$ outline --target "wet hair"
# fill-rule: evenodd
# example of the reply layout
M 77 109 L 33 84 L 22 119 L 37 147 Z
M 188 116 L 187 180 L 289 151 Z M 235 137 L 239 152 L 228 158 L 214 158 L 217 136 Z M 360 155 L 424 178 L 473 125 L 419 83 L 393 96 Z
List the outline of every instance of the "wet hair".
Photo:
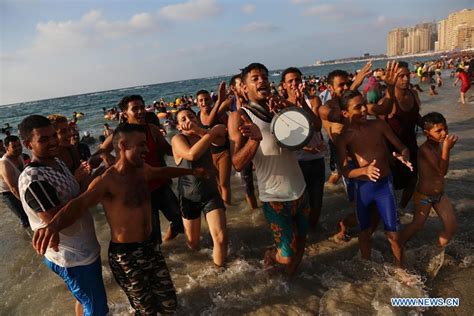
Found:
M 421 121 L 421 125 L 424 130 L 429 131 L 434 125 L 438 124 L 442 124 L 447 125 L 446 120 L 442 114 L 438 112 L 430 112 L 422 117 Z
M 405 68 L 409 69 L 409 66 L 408 62 L 402 61 L 398 61 L 399 68 Z
M 120 138 L 120 135 L 126 134 L 124 135 L 131 134 L 137 132 L 142 133 L 146 135 L 146 130 L 144 126 L 138 124 L 120 123 L 114 131 L 112 141 L 113 141 L 113 145 L 117 153 L 118 151 L 118 142 Z
M 281 81 L 285 82 L 285 78 L 287 74 L 291 73 L 295 73 L 299 75 L 300 76 L 302 76 L 302 73 L 298 68 L 294 67 L 290 67 L 286 69 L 285 69 L 282 74 L 281 77 Z
M 242 69 L 241 74 L 242 81 L 245 81 L 248 75 L 252 70 L 256 69 L 263 70 L 268 76 L 268 70 L 263 64 L 259 63 L 252 63 Z
M 362 94 L 357 90 L 351 90 L 344 92 L 341 97 L 339 103 L 341 110 L 343 110 L 347 111 L 348 109 L 348 105 L 350 100 L 358 96 L 362 96 Z
M 457 68 L 455 72 L 458 73 L 459 72 L 460 73 L 464 72 L 464 69 L 460 68 Z
M 177 121 L 178 115 L 182 112 L 187 111 L 191 113 L 195 116 L 197 117 L 197 114 L 190 108 L 180 108 L 182 109 L 178 109 L 175 113 L 175 117 Z
M 327 78 L 327 82 L 332 86 L 336 77 L 342 77 L 349 78 L 349 74 L 346 71 L 342 70 L 335 70 L 329 73 Z
M 52 125 L 49 119 L 41 115 L 31 115 L 22 120 L 18 127 L 20 134 L 21 138 L 24 140 L 31 140 L 31 134 L 33 130 L 33 129 L 51 126 Z
M 118 106 L 124 113 L 128 108 L 128 103 L 134 101 L 140 101 L 144 104 L 143 105 L 145 104 L 143 97 L 139 95 L 130 95 L 122 98 L 118 104 Z
M 203 89 L 199 90 L 196 94 L 196 99 L 199 95 L 204 94 L 210 95 L 209 91 Z
M 57 128 L 57 126 L 62 123 L 68 123 L 68 119 L 64 116 L 59 114 L 52 114 L 47 116 L 48 119 L 54 127 L 56 130 Z
M 229 83 L 230 86 L 234 86 L 235 87 L 237 79 L 241 79 L 241 74 L 237 74 L 233 76 L 232 76 Z
M 5 146 L 8 147 L 10 143 L 15 142 L 20 140 L 18 136 L 12 135 L 8 135 L 10 136 L 5 137 L 4 142 Z

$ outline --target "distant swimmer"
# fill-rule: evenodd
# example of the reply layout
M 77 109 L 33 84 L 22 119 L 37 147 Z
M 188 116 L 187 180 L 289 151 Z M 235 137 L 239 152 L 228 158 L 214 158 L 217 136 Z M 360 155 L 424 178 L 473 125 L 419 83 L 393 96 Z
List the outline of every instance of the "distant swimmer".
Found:
M 158 168 L 147 165 L 144 160 L 148 150 L 146 144 L 146 127 L 142 125 L 124 123 L 118 126 L 113 135 L 113 143 L 118 156 L 116 163 L 93 181 L 87 191 L 63 206 L 49 223 L 36 231 L 33 241 L 36 250 L 41 254 L 52 252 L 49 246 L 55 249 L 62 246 L 64 239 L 58 239 L 62 231 L 66 232 L 88 209 L 100 203 L 102 204 L 111 230 L 111 237 L 108 253 L 109 263 L 115 279 L 127 296 L 131 305 L 135 310 L 136 315 L 174 314 L 177 307 L 176 291 L 160 247 L 152 237 L 152 213 L 150 196 L 146 182 L 158 178 L 165 179 L 191 175 L 201 177 L 209 177 L 209 173 L 202 168 L 192 169 L 165 167 Z M 91 275 L 88 282 L 95 281 Z M 89 223 L 93 229 L 93 223 Z
M 6 135 L 6 136 L 10 136 L 12 127 L 11 127 L 9 123 L 5 123 L 4 127 L 0 129 L 0 132 Z
M 390 143 L 396 148 L 397 152 L 393 152 L 393 156 L 402 162 L 408 170 L 412 170 L 412 166 L 409 160 L 410 154 L 408 149 L 397 137 L 386 123 L 381 120 L 367 120 L 367 107 L 365 98 L 357 91 L 347 91 L 342 95 L 340 105 L 341 113 L 347 123 L 336 141 L 337 152 L 339 157 L 339 164 L 345 177 L 355 180 L 356 210 L 360 231 L 359 242 L 362 258 L 371 260 L 371 236 L 373 232 L 371 214 L 371 205 L 375 203 L 380 217 L 384 224 L 384 229 L 392 250 L 395 265 L 400 267 L 402 263 L 402 250 L 399 240 L 397 211 L 395 196 L 392 186 L 392 180 L 390 166 L 390 157 L 386 142 Z M 350 155 L 355 166 L 351 169 L 349 157 Z
M 457 77 L 453 84 L 455 87 L 460 80 L 461 82 L 460 94 L 461 104 L 465 105 L 466 104 L 465 99 L 465 95 L 470 88 L 471 88 L 471 84 L 470 79 L 468 73 L 461 68 L 456 69 Z
M 422 229 L 432 207 L 434 209 L 443 223 L 443 231 L 439 234 L 438 241 L 438 246 L 442 247 L 446 246 L 453 236 L 457 228 L 457 224 L 453 207 L 445 191 L 445 177 L 448 171 L 451 151 L 458 139 L 457 135 L 448 134 L 448 127 L 445 119 L 442 114 L 435 112 L 431 112 L 422 117 L 422 125 L 424 133 L 427 139 L 419 148 L 418 163 L 419 161 L 419 179 L 414 196 L 415 212 L 413 220 L 401 233 L 401 242 L 406 243 L 414 234 Z
M 85 114 L 82 112 L 78 112 L 74 111 L 72 116 L 74 120 L 75 119 L 77 119 L 78 120 L 82 118 Z

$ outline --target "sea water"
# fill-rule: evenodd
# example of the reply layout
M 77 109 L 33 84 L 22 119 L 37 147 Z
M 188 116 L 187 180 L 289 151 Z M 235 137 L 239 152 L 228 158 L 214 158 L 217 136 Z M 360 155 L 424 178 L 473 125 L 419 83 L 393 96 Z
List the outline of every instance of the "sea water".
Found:
M 251 210 L 246 207 L 243 187 L 237 175 L 232 177 L 233 205 L 226 210 L 229 241 L 228 265 L 226 269 L 215 269 L 212 263 L 212 242 L 204 219 L 200 251 L 189 251 L 182 235 L 162 247 L 176 288 L 179 304 L 178 315 L 414 315 L 422 313 L 428 315 L 471 315 L 474 308 L 474 225 L 472 213 L 474 209 L 474 97 L 469 98 L 470 103 L 463 106 L 459 103 L 459 88 L 452 88 L 452 80 L 444 73 L 444 87 L 438 89 L 439 96 L 428 96 L 428 85 L 421 85 L 426 91 L 420 94 L 422 102 L 421 112 L 438 111 L 446 116 L 450 133 L 458 134 L 459 140 L 452 151 L 450 169 L 447 175 L 446 191 L 454 207 L 459 226 L 453 241 L 448 245 L 442 263 L 434 260 L 433 249 L 442 226 L 436 215 L 428 219 L 424 230 L 416 235 L 407 245 L 406 255 L 408 268 L 404 270 L 393 268 L 390 248 L 381 228 L 373 235 L 373 261 L 361 261 L 356 238 L 340 244 L 329 239 L 337 230 L 337 221 L 351 212 L 342 185 L 332 186 L 326 185 L 320 224 L 315 232 L 309 234 L 304 258 L 294 277 L 288 277 L 263 270 L 263 251 L 272 245 L 271 233 L 263 217 L 261 209 Z M 3 255 L 0 265 L 0 315 L 74 315 L 74 300 L 61 279 L 47 269 L 31 246 L 31 239 L 19 225 L 15 216 L 1 204 L 0 238 L 0 250 Z M 14 127 L 25 115 L 59 113 L 69 115 L 74 111 L 86 113 L 78 127 L 98 136 L 104 122 L 101 107 L 113 107 L 123 95 L 142 94 L 148 104 L 159 97 L 172 98 L 185 94 L 192 94 L 200 88 L 217 89 L 218 82 L 228 77 L 217 77 L 103 92 L 11 105 L 0 108 L 0 124 L 8 122 Z M 115 282 L 107 262 L 107 251 L 110 233 L 102 208 L 98 206 L 91 210 L 94 216 L 97 235 L 102 248 L 103 272 L 111 315 L 127 315 L 131 313 L 127 298 Z M 389 302 L 391 297 L 459 297 L 460 308 L 394 308 Z M 304 68 L 305 74 L 325 74 L 332 69 L 340 68 L 352 71 L 361 68 L 362 63 L 342 65 Z M 439 264 L 437 276 L 430 276 L 430 265 Z M 167 228 L 168 222 L 162 217 L 162 232 Z M 425 140 L 418 132 L 419 144 Z

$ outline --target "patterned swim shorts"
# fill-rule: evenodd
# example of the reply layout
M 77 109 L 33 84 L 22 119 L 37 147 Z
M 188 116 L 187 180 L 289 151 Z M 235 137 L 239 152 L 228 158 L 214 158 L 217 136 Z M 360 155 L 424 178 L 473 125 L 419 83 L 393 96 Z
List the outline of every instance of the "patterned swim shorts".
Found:
M 264 214 L 267 221 L 270 225 L 279 254 L 283 257 L 291 257 L 297 251 L 297 242 L 298 238 L 306 237 L 309 225 L 308 221 L 310 209 L 306 193 L 296 200 L 285 202 L 263 202 L 263 208 Z

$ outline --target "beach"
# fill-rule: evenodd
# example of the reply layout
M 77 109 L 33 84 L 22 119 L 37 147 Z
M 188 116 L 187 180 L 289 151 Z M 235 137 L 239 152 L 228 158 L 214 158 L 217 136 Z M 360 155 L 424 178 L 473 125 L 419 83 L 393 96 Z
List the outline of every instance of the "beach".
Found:
M 326 185 L 319 228 L 309 234 L 303 261 L 293 277 L 288 277 L 263 270 L 263 251 L 274 244 L 269 228 L 264 219 L 261 209 L 249 210 L 244 199 L 244 188 L 238 175 L 231 178 L 233 205 L 226 210 L 229 241 L 228 265 L 226 269 L 216 269 L 211 262 L 212 244 L 204 219 L 200 251 L 196 252 L 188 250 L 183 234 L 161 246 L 178 294 L 178 315 L 370 315 L 402 315 L 422 312 L 427 315 L 470 315 L 474 309 L 474 224 L 471 220 L 474 209 L 474 145 L 474 97 L 470 96 L 469 103 L 463 106 L 459 102 L 459 87 L 453 88 L 447 71 L 443 73 L 444 86 L 438 89 L 439 95 L 430 97 L 427 84 L 423 84 L 421 115 L 433 111 L 441 112 L 447 119 L 449 131 L 460 137 L 452 152 L 450 168 L 446 178 L 446 191 L 454 207 L 458 222 L 458 231 L 445 251 L 444 260 L 433 262 L 433 249 L 442 224 L 436 216 L 429 218 L 424 229 L 407 244 L 406 251 L 407 271 L 402 271 L 391 265 L 392 260 L 390 247 L 380 226 L 373 238 L 373 262 L 360 259 L 356 236 L 348 242 L 337 242 L 329 238 L 336 233 L 338 220 L 351 212 L 342 184 Z M 4 255 L 0 270 L 2 302 L 0 308 L 0 315 L 74 315 L 74 300 L 61 279 L 48 270 L 31 246 L 29 237 L 18 224 L 16 218 L 1 205 L 0 209 L 2 238 L 0 248 Z M 101 206 L 91 210 L 94 216 L 97 235 L 102 248 L 101 253 L 104 279 L 111 315 L 131 315 L 128 300 L 113 278 L 107 260 L 107 251 L 110 232 Z M 394 308 L 389 301 L 394 297 L 452 297 L 461 299 L 459 308 Z M 101 121 L 94 116 L 94 131 L 100 130 Z M 168 222 L 161 216 L 162 232 L 166 230 Z M 422 143 L 426 138 L 418 131 L 418 144 Z M 440 269 L 433 278 L 433 265 L 438 264 Z M 409 220 L 409 216 L 404 216 L 401 222 Z M 101 108 L 95 104 L 95 112 Z M 468 95 L 474 95 L 472 88 Z M 410 202 L 408 209 L 414 208 Z

